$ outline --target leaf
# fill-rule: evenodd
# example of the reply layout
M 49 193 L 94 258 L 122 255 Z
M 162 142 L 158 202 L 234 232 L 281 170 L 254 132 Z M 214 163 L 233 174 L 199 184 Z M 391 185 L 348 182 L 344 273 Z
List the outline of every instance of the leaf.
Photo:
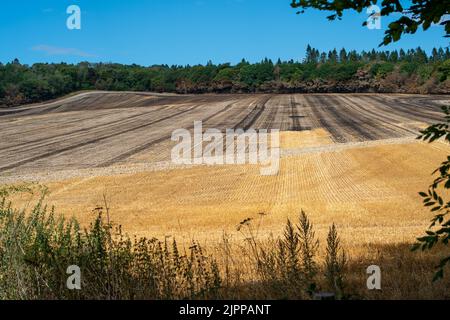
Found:
M 443 269 L 439 269 L 441 270 L 438 270 L 438 273 L 437 271 L 433 278 L 433 282 L 435 282 L 439 280 L 443 279 L 444 273 Z

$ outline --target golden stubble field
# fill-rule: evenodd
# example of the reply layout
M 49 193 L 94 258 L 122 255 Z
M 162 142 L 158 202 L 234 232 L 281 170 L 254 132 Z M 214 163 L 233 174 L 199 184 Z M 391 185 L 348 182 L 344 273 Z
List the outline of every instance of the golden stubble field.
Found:
M 448 154 L 448 147 L 441 143 L 429 144 L 413 141 L 357 146 L 341 150 L 325 147 L 332 144 L 321 130 L 317 132 L 285 132 L 281 134 L 281 145 L 283 149 L 294 149 L 304 146 L 324 146 L 299 155 L 288 155 L 281 158 L 279 175 L 275 176 L 261 176 L 258 166 L 248 165 L 205 166 L 132 173 L 77 178 L 44 182 L 50 192 L 45 201 L 67 217 L 75 216 L 83 225 L 88 225 L 94 216 L 92 209 L 103 205 L 106 197 L 112 221 L 123 226 L 130 235 L 162 238 L 171 236 L 186 244 L 195 239 L 207 245 L 221 241 L 224 233 L 239 241 L 243 236 L 236 229 L 240 222 L 247 218 L 252 218 L 261 238 L 279 235 L 287 219 L 296 217 L 303 208 L 314 223 L 319 236 L 324 236 L 330 224 L 335 223 L 338 227 L 344 244 L 358 251 L 370 244 L 381 244 L 410 243 L 423 232 L 430 218 L 430 214 L 422 205 L 418 192 L 426 189 L 432 178 L 431 173 Z M 24 194 L 14 202 L 25 207 L 31 196 Z

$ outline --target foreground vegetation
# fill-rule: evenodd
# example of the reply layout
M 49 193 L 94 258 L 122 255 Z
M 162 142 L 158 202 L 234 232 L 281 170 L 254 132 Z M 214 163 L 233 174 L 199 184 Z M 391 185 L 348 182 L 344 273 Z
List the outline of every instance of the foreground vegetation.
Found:
M 92 224 L 83 230 L 75 220 L 66 220 L 44 206 L 42 198 L 31 212 L 16 210 L 4 198 L 0 205 L 0 299 L 249 299 L 310 299 L 320 297 L 320 292 L 328 292 L 338 299 L 384 298 L 450 298 L 445 280 L 432 286 L 431 277 L 433 270 L 429 268 L 429 261 L 434 257 L 412 255 L 408 248 L 393 247 L 384 249 L 387 256 L 380 254 L 378 262 L 387 276 L 383 279 L 384 291 L 372 292 L 367 290 L 365 269 L 375 261 L 362 261 L 349 257 L 342 247 L 335 226 L 330 227 L 325 247 L 321 248 L 312 224 L 305 213 L 301 213 L 298 220 L 294 222 L 288 221 L 282 238 L 260 242 L 255 235 L 255 226 L 250 219 L 240 222 L 239 231 L 246 235 L 246 242 L 235 251 L 225 240 L 220 246 L 220 254 L 209 254 L 195 241 L 189 248 L 183 248 L 173 239 L 162 240 L 141 238 L 131 238 L 111 222 L 107 206 L 95 208 Z M 66 285 L 69 276 L 66 272 L 70 265 L 79 265 L 81 272 L 81 290 L 69 290 Z M 23 188 L 3 189 L 3 198 L 14 192 L 24 192 Z
M 304 61 L 280 61 L 274 62 L 268 59 L 252 64 L 244 60 L 234 66 L 228 63 L 216 65 L 209 61 L 206 65 L 186 66 L 155 65 L 148 67 L 107 63 L 91 63 L 85 62 L 74 65 L 64 63 L 58 64 L 50 64 L 38 63 L 31 66 L 21 64 L 17 59 L 10 63 L 0 64 L 0 106 L 11 106 L 48 100 L 79 90 L 123 90 L 185 93 L 270 92 L 276 93 L 333 92 L 439 93 L 448 93 L 450 89 L 450 49 L 433 49 L 430 55 L 420 48 L 404 51 L 380 51 L 360 52 L 334 49 L 328 52 L 320 52 L 308 45 Z
M 450 156 L 447 156 L 447 159 L 435 170 L 433 174 L 437 175 L 427 191 L 419 193 L 423 199 L 424 206 L 429 208 L 434 215 L 425 236 L 418 238 L 418 242 L 413 249 L 417 250 L 419 249 L 426 250 L 433 249 L 438 243 L 449 247 L 450 241 L 450 202 L 446 197 L 450 188 Z M 443 111 L 445 116 L 443 122 L 435 124 L 422 131 L 418 139 L 422 139 L 431 143 L 437 140 L 443 139 L 447 145 L 450 141 L 450 106 L 443 106 Z M 450 256 L 447 251 L 447 255 L 441 258 L 439 265 L 437 267 L 437 272 L 435 276 L 435 280 L 443 278 L 445 268 L 450 262 Z

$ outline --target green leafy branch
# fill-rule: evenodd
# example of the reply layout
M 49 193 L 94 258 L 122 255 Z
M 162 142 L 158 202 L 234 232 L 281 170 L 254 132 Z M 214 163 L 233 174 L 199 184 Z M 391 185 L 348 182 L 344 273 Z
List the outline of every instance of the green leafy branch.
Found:
M 427 192 L 420 192 L 419 194 L 423 199 L 424 206 L 429 207 L 434 216 L 431 221 L 431 224 L 426 232 L 426 235 L 417 239 L 418 242 L 413 246 L 413 250 L 429 250 L 440 243 L 447 246 L 450 241 L 450 201 L 445 201 L 439 191 L 442 189 L 450 189 L 450 156 L 448 156 L 446 161 L 442 162 L 439 168 L 434 171 L 433 175 L 438 175 L 429 188 Z M 418 139 L 432 143 L 435 141 L 443 138 L 446 142 L 450 143 L 450 106 L 446 106 L 442 108 L 445 115 L 443 123 L 434 124 L 422 131 Z M 433 280 L 435 281 L 443 278 L 445 265 L 450 264 L 450 256 L 442 259 L 437 267 L 437 271 Z
M 360 13 L 365 9 L 369 8 L 373 5 L 380 5 L 379 16 L 388 16 L 394 13 L 400 14 L 401 17 L 388 25 L 383 41 L 380 45 L 388 45 L 389 43 L 398 41 L 403 34 L 414 34 L 421 25 L 423 30 L 427 30 L 432 24 L 439 24 L 443 26 L 445 30 L 445 37 L 450 37 L 450 20 L 444 18 L 449 14 L 450 6 L 450 0 L 412 0 L 411 5 L 405 9 L 399 0 L 385 0 L 381 1 L 373 0 L 356 0 L 352 1 L 346 0 L 292 0 L 290 7 L 302 9 L 296 13 L 304 13 L 307 8 L 312 8 L 321 10 L 335 12 L 326 18 L 330 20 L 341 19 L 345 10 L 353 10 Z M 363 25 L 368 24 L 365 21 Z

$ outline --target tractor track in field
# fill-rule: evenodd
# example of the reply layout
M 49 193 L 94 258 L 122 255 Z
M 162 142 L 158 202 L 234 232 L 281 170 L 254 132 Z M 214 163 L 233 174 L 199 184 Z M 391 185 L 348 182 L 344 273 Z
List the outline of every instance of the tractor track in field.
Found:
M 64 138 L 66 139 L 73 136 L 78 137 L 77 134 L 82 133 L 90 134 L 94 133 L 98 134 L 102 132 L 97 130 L 102 128 L 110 129 L 111 126 L 116 125 L 126 125 L 133 124 L 130 120 L 142 117 L 155 113 L 167 110 L 170 106 L 165 106 L 159 109 L 155 109 L 148 112 L 137 114 L 131 116 L 100 124 L 89 127 L 78 129 L 77 130 L 59 134 L 43 138 L 16 144 L 8 147 L 0 148 L 0 151 L 11 151 L 23 147 L 28 147 L 34 144 L 38 144 L 44 141 L 52 140 L 58 138 Z M 58 141 L 46 144 L 41 144 L 35 147 L 47 147 L 58 143 Z M 26 148 L 25 150 L 31 151 L 33 148 Z
M 280 109 L 284 107 L 285 106 L 278 106 L 272 105 L 268 107 L 269 111 L 269 112 L 263 124 L 263 128 L 266 129 L 270 130 L 271 129 L 275 129 L 274 126 L 275 120 L 277 119 L 277 115 Z M 267 109 L 267 104 L 269 103 L 272 97 L 269 97 L 264 103 L 264 105 Z
M 343 124 L 343 128 L 347 130 L 355 139 L 359 139 L 363 141 L 370 140 L 377 140 L 380 136 L 373 130 L 374 126 L 373 119 L 364 119 L 364 113 L 353 110 L 355 109 L 350 108 L 348 104 L 342 103 L 334 96 L 330 96 L 330 98 L 332 105 L 330 109 L 332 116 L 337 119 L 338 123 Z M 344 110 L 344 112 L 337 109 L 340 108 Z
M 292 120 L 292 125 L 290 129 L 292 131 L 302 131 L 302 128 L 299 117 L 300 118 L 298 110 L 298 104 L 294 101 L 294 97 L 292 96 L 291 95 L 290 100 L 291 113 L 290 117 Z
M 170 140 L 172 135 L 169 134 L 151 141 L 139 146 L 132 149 L 98 165 L 96 167 L 106 167 L 116 163 L 124 160 L 153 146 L 166 140 Z M 222 109 L 207 117 L 202 119 L 202 123 L 204 124 L 211 119 L 217 116 L 226 112 L 232 107 L 233 103 L 230 103 Z M 185 129 L 190 130 L 194 129 L 193 125 Z
M 251 128 L 261 116 L 266 109 L 266 105 L 269 100 L 270 100 L 272 96 L 268 96 L 257 102 L 254 108 L 238 123 L 232 128 L 235 129 L 242 129 L 245 131 Z
M 393 101 L 399 101 L 404 105 L 408 105 L 411 107 L 415 107 L 420 110 L 426 110 L 429 115 L 430 115 L 430 119 L 435 120 L 435 121 L 439 119 L 442 112 L 442 106 L 444 106 L 444 104 L 439 105 L 435 104 L 431 101 L 422 100 L 420 99 L 416 100 L 405 98 L 401 98 L 401 97 Z M 383 97 L 387 98 L 386 96 Z
M 369 118 L 373 119 L 377 122 L 376 125 L 378 127 L 383 127 L 387 132 L 388 130 L 388 135 L 392 137 L 397 136 L 402 136 L 410 134 L 413 135 L 417 134 L 417 130 L 413 130 L 405 127 L 396 123 L 401 123 L 406 119 L 397 117 L 393 117 L 392 114 L 387 114 L 374 111 L 374 109 L 367 106 L 365 102 L 360 100 L 355 101 L 356 97 L 338 97 L 342 100 L 349 104 L 360 109 L 364 115 L 365 118 Z M 356 101 L 360 101 L 359 105 Z
M 430 121 L 430 120 L 434 122 L 442 120 L 442 116 L 436 112 L 430 113 L 425 110 L 416 108 L 414 105 L 412 108 L 411 104 L 407 104 L 403 102 L 397 100 L 391 101 L 381 96 L 371 96 L 370 98 L 380 103 L 380 104 L 387 105 L 394 113 L 405 116 L 410 119 L 413 119 L 417 121 L 422 121 L 426 120 Z
M 306 96 L 306 99 L 310 106 L 314 117 L 320 125 L 322 127 L 329 132 L 333 140 L 337 143 L 345 143 L 349 141 L 349 139 L 345 137 L 345 130 L 339 128 L 339 124 L 336 118 L 332 117 L 328 114 L 329 110 L 324 103 L 324 99 L 319 96 Z
M 248 130 L 253 125 L 257 118 L 259 118 L 262 113 L 263 113 L 265 109 L 265 105 L 256 105 L 247 115 L 247 116 L 234 126 L 234 129 L 239 129 Z
M 83 147 L 92 144 L 97 143 L 110 138 L 142 129 L 180 115 L 184 114 L 200 107 L 200 105 L 196 105 L 186 110 L 181 111 L 148 123 L 141 124 L 132 128 L 112 133 L 83 142 L 68 146 L 55 150 L 33 157 L 19 161 L 15 163 L 5 166 L 0 167 L 0 171 L 5 170 L 10 170 L 28 163 L 43 159 L 52 156 L 68 151 Z

